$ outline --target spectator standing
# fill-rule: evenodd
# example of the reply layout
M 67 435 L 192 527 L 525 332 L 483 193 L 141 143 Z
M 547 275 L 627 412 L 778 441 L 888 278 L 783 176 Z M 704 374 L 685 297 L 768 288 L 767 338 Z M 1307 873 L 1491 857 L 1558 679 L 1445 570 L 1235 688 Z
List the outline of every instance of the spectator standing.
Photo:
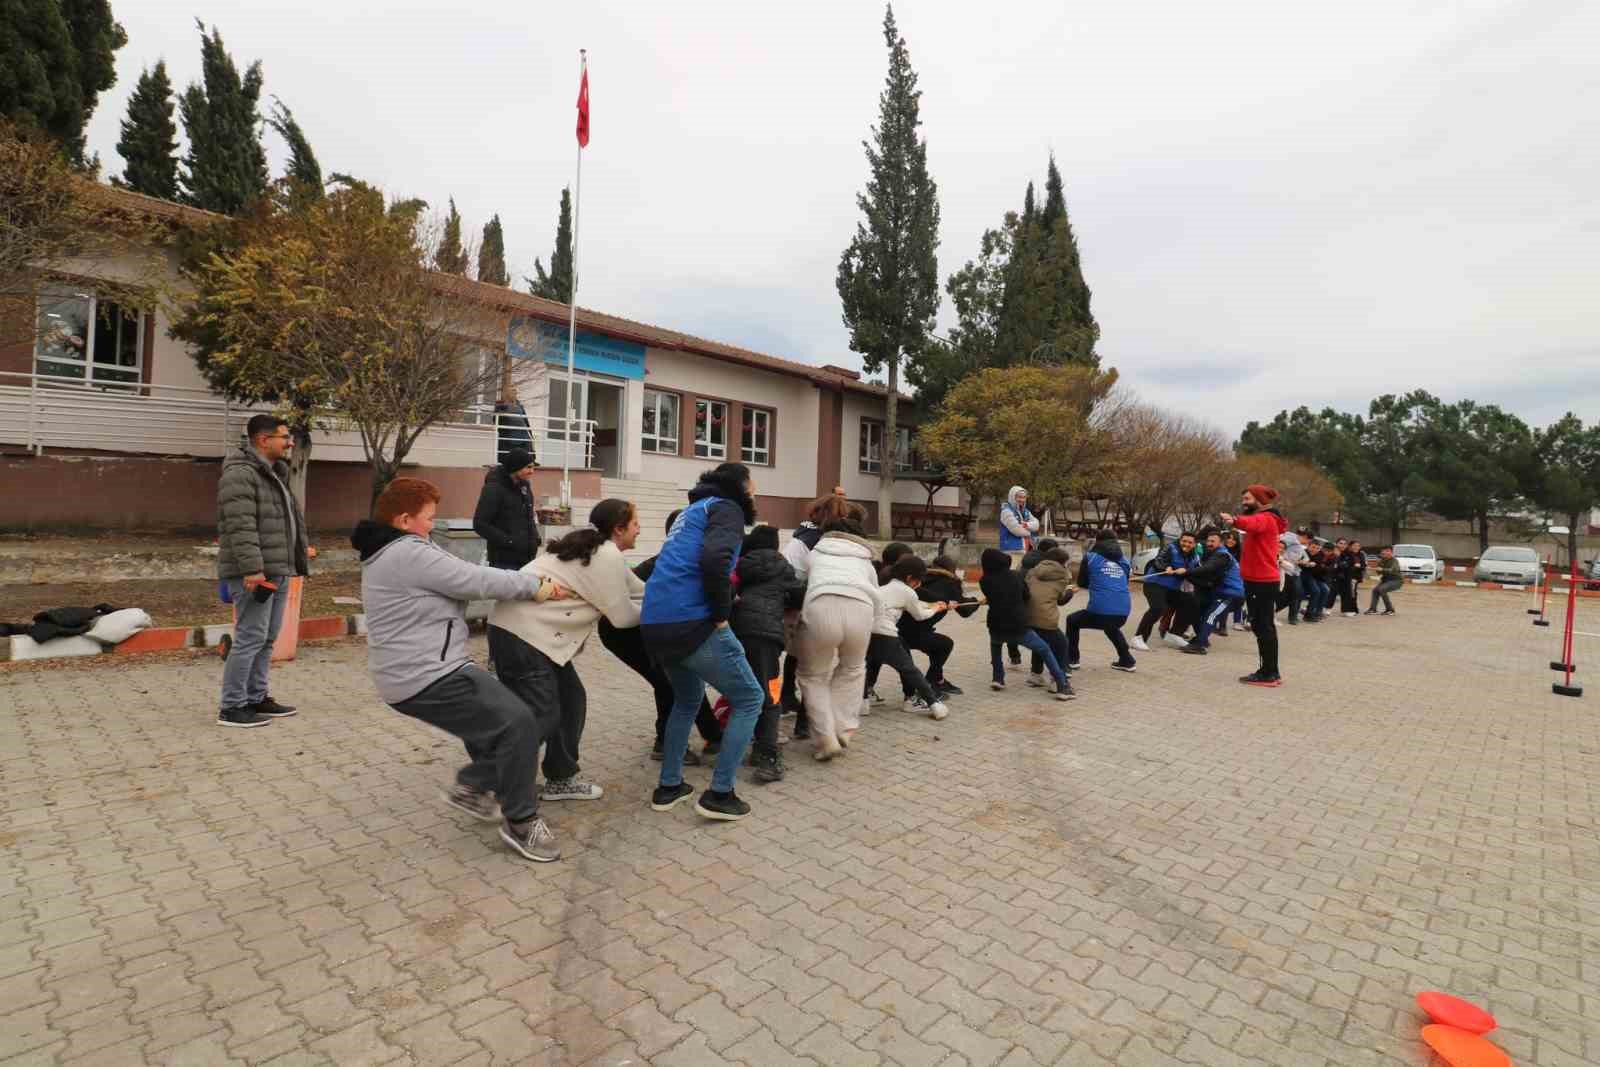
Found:
M 1028 552 L 1040 529 L 1040 523 L 1028 508 L 1028 495 L 1026 489 L 1020 485 L 1011 487 L 1000 510 L 1000 549 L 1007 552 Z
M 224 665 L 218 726 L 255 728 L 296 713 L 296 709 L 272 699 L 268 687 L 272 650 L 282 625 L 289 578 L 306 575 L 311 552 L 303 513 L 288 487 L 288 459 L 294 444 L 287 422 L 276 416 L 258 413 L 247 422 L 245 444 L 225 456 L 218 488 L 218 576 L 227 586 L 236 614 L 232 644 Z
M 1245 534 L 1239 568 L 1244 582 L 1246 602 L 1257 643 L 1260 662 L 1257 670 L 1240 678 L 1243 684 L 1265 687 L 1281 687 L 1275 614 L 1280 578 L 1277 556 L 1280 545 L 1279 538 L 1287 529 L 1288 523 L 1274 505 L 1278 495 L 1275 489 L 1261 484 L 1252 484 L 1241 493 L 1240 515 L 1220 515 L 1223 521 L 1241 530 Z
M 504 454 L 499 464 L 487 472 L 473 518 L 473 529 L 487 544 L 487 560 L 490 566 L 514 570 L 521 569 L 535 558 L 542 540 L 537 521 L 531 483 L 535 469 L 533 456 L 525 448 L 513 448 Z
M 1287 625 L 1297 626 L 1302 594 L 1301 573 L 1307 555 L 1297 533 L 1284 532 L 1279 539 L 1282 546 L 1279 557 L 1279 565 L 1282 576 L 1282 589 L 1278 600 L 1279 606 L 1287 608 Z

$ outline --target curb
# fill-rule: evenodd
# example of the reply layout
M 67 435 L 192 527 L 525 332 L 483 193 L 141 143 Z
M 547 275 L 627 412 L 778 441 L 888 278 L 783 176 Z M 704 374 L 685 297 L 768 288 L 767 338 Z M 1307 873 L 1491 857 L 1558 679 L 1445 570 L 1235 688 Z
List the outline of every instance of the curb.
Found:
M 24 635 L 13 635 L 0 649 L 0 662 L 83 657 L 102 654 L 135 655 L 142 653 L 181 650 L 187 648 L 215 648 L 233 633 L 233 624 L 210 624 L 191 627 L 153 628 L 139 632 L 116 646 L 106 647 L 85 637 L 58 638 L 43 646 Z M 328 616 L 301 620 L 297 637 L 301 640 L 315 640 L 367 634 L 366 615 L 359 614 L 348 616 Z
M 144 652 L 177 650 L 190 647 L 195 644 L 196 628 L 152 628 L 138 633 L 110 649 L 113 654 L 134 654 Z

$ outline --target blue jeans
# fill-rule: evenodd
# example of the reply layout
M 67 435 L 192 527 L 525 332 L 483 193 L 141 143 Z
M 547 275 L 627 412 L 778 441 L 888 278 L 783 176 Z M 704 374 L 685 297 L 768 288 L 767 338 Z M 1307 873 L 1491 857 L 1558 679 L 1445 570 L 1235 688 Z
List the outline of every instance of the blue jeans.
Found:
M 765 700 L 765 690 L 755 678 L 742 645 L 727 626 L 717 627 L 697 649 L 675 662 L 663 665 L 674 692 L 674 703 L 664 731 L 661 786 L 676 786 L 682 782 L 683 761 L 690 734 L 708 683 L 729 700 L 732 709 L 712 777 L 711 790 L 718 792 L 734 791 L 737 769 L 744 759 Z
M 1016 640 L 1017 644 L 1028 649 L 1040 657 L 1044 666 L 1058 686 L 1066 683 L 1066 675 L 1060 663 L 1047 643 L 1036 633 L 1030 629 L 1022 633 Z M 991 640 L 991 656 L 993 676 L 994 681 L 1001 683 L 1005 682 L 1005 670 L 1002 649 L 1003 642 Z
M 264 603 L 257 602 L 253 593 L 246 592 L 241 578 L 228 578 L 227 584 L 236 612 L 232 644 L 225 662 L 220 705 L 223 710 L 247 707 L 260 702 L 268 696 L 268 677 L 273 645 L 281 629 L 289 579 L 285 576 L 267 576 L 279 590 Z

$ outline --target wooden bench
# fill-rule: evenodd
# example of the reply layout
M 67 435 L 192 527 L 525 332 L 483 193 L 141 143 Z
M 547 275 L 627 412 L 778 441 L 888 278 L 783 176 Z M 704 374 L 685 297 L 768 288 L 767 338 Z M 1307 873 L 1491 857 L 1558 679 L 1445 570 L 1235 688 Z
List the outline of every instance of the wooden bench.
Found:
M 962 512 L 930 511 L 920 508 L 897 508 L 892 511 L 893 533 L 896 539 L 915 542 L 938 543 L 946 537 L 955 536 L 965 539 L 969 525 L 969 516 Z

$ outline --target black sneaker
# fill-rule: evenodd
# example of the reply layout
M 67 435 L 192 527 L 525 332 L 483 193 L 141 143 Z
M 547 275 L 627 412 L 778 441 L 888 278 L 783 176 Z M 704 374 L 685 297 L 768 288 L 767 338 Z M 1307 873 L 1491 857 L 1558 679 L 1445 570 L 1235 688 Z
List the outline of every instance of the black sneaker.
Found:
M 735 791 L 721 793 L 708 789 L 702 793 L 695 806 L 696 812 L 706 818 L 721 821 L 735 821 L 743 818 L 751 812 L 750 806 L 737 797 Z
M 258 714 L 274 718 L 293 716 L 298 713 L 296 707 L 280 704 L 269 695 L 261 701 L 254 705 L 252 709 Z
M 1136 662 L 1129 662 L 1125 663 L 1120 661 L 1116 661 L 1111 664 L 1112 669 L 1128 673 L 1132 673 L 1136 671 Z
M 1388 610 L 1384 610 L 1381 614 L 1385 616 L 1392 616 L 1396 615 L 1396 611 L 1392 609 Z
M 753 777 L 757 782 L 768 783 L 784 780 L 786 769 L 781 753 L 753 750 L 750 760 L 753 771 Z
M 810 739 L 811 733 L 808 720 L 801 719 L 797 719 L 792 735 L 793 739 L 800 740 Z
M 1076 695 L 1069 681 L 1063 681 L 1056 686 L 1053 691 L 1053 697 L 1059 701 L 1067 701 L 1075 699 Z
M 1258 670 L 1248 675 L 1241 676 L 1239 680 L 1242 684 L 1260 687 L 1280 687 L 1283 683 L 1278 675 L 1267 675 Z
M 1196 655 L 1207 655 L 1209 650 L 1205 647 L 1191 642 L 1183 646 L 1179 651 L 1187 654 Z
M 942 680 L 935 685 L 938 691 L 946 695 L 963 695 L 963 691 L 961 688 L 947 680 Z
M 1375 615 L 1379 614 L 1378 610 L 1374 608 L 1375 609 L 1370 609 L 1365 612 L 1366 615 Z
M 671 810 L 683 801 L 694 795 L 694 788 L 684 781 L 675 786 L 658 786 L 653 792 L 651 804 L 653 810 L 662 812 Z
M 1022 660 L 1019 656 L 1009 658 L 1009 662 L 1012 667 L 1020 667 L 1022 664 Z
M 684 753 L 683 766 L 690 767 L 698 767 L 704 765 L 699 753 L 690 748 Z M 663 762 L 663 749 L 659 743 L 652 747 L 651 759 L 656 762 Z
M 218 726 L 246 728 L 261 727 L 271 724 L 272 719 L 255 711 L 253 707 L 247 707 L 223 709 L 219 711 L 217 722 Z

